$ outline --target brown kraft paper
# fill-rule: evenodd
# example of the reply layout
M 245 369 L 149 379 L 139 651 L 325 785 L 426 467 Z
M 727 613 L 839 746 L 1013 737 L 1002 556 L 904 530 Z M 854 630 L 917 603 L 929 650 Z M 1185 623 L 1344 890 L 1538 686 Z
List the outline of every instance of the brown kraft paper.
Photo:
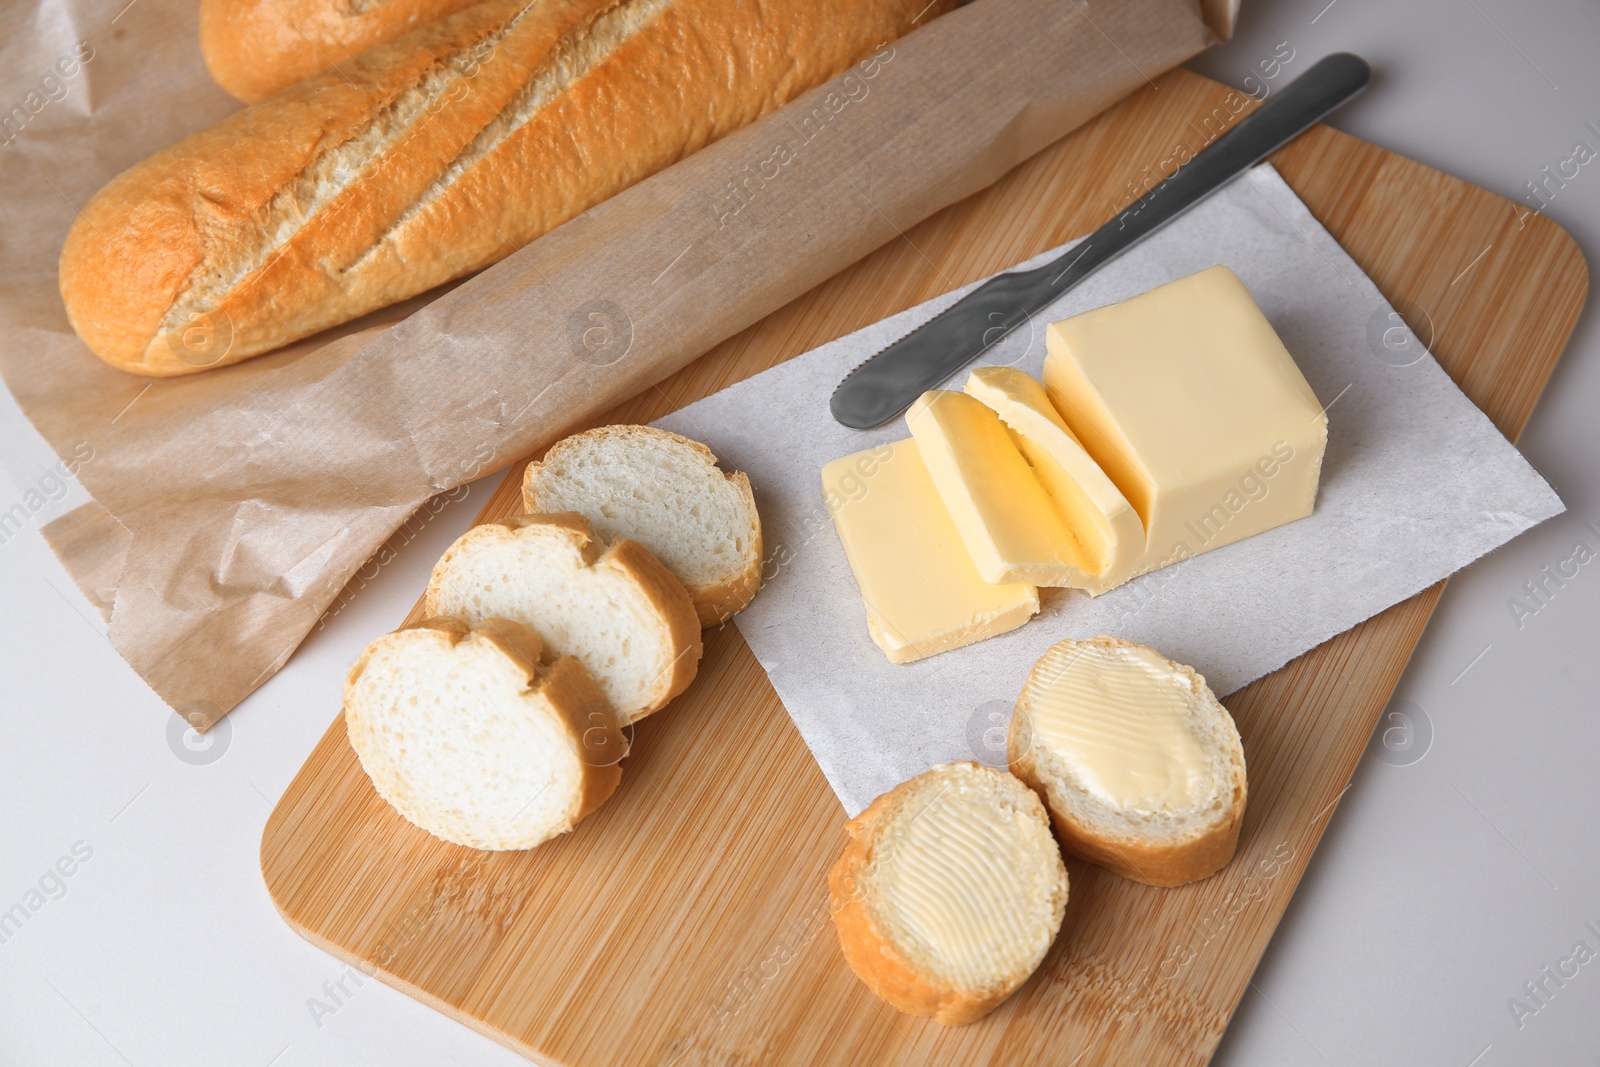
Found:
M 878 50 L 849 71 L 760 121 L 623 192 L 472 278 L 263 357 L 183 379 L 142 379 L 102 364 L 71 332 L 57 291 L 56 258 L 77 209 L 122 168 L 239 107 L 206 76 L 197 42 L 197 5 L 171 0 L 36 0 L 10 20 L 25 29 L 0 46 L 0 187 L 6 190 L 0 217 L 0 372 L 22 410 L 59 456 L 93 454 L 76 472 L 95 502 L 46 534 L 79 587 L 101 603 L 112 596 L 110 642 L 167 703 L 200 729 L 211 725 L 283 664 L 356 571 L 429 498 L 505 466 L 659 380 L 946 205 L 973 193 L 1136 88 L 1230 32 L 1235 8 L 1224 0 L 1135 0 L 1091 5 L 1074 0 L 977 0 Z

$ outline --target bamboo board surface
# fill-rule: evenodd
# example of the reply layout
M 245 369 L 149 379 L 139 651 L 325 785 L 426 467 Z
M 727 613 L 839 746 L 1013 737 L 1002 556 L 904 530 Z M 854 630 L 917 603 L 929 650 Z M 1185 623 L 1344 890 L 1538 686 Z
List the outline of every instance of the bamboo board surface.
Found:
M 441 843 L 407 824 L 373 793 L 336 718 L 269 818 L 260 849 L 266 884 L 287 922 L 315 944 L 534 1059 L 563 1064 L 1079 1064 L 1198 1064 L 1209 1060 L 1428 619 L 1441 584 L 1343 634 L 1226 700 L 1243 735 L 1252 794 L 1237 857 L 1220 875 L 1180 889 L 1147 888 L 1070 859 L 1071 897 L 1061 935 L 1036 976 L 986 1020 L 955 1030 L 894 1012 L 870 995 L 845 966 L 831 927 L 824 877 L 843 846 L 845 816 L 735 627 L 708 632 L 699 678 L 669 711 L 640 723 L 617 795 L 571 835 L 528 853 L 486 854 Z M 1460 386 L 1513 440 L 1526 421 L 1576 320 L 1588 290 L 1584 259 L 1565 232 L 1504 198 L 1321 126 L 1273 157 L 1286 180 L 1398 308 Z M 1092 230 L 1131 199 L 1128 187 L 1183 145 L 1200 148 L 1202 121 L 1230 95 L 1223 86 L 1178 69 L 972 197 L 940 213 L 594 423 L 648 421 L 827 341 Z M 519 511 L 520 463 L 485 507 L 481 520 Z

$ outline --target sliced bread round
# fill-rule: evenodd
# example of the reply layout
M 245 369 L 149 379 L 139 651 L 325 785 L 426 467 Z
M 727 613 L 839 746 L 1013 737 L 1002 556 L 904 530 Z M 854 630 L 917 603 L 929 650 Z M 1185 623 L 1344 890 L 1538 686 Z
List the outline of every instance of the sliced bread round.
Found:
M 662 708 L 692 682 L 702 651 L 700 628 L 688 594 L 675 577 L 641 543 L 623 538 L 608 544 L 593 535 L 581 514 L 522 515 L 470 529 L 444 553 L 432 573 L 425 597 L 426 614 L 458 616 L 474 623 L 490 617 L 506 617 L 531 628 L 556 655 L 573 655 L 590 674 L 624 726 Z
M 344 689 L 346 735 L 377 792 L 407 820 L 444 841 L 485 850 L 527 849 L 567 831 L 611 796 L 619 781 L 626 744 L 612 712 L 583 668 L 571 657 L 554 658 L 544 651 L 536 635 L 513 621 L 492 618 L 476 629 L 457 619 L 436 617 L 386 635 L 371 643 L 350 670 Z
M 847 826 L 851 841 L 829 875 L 830 903 L 843 954 L 853 970 L 873 992 L 899 1010 L 953 1025 L 973 1022 L 1000 1004 L 1028 978 L 1044 958 L 1061 926 L 1068 894 L 1067 874 L 1040 800 L 1013 776 L 972 762 L 943 764 L 886 792 Z
M 672 432 L 641 425 L 616 425 L 596 428 L 561 440 L 525 470 L 523 489 L 525 510 L 531 513 L 575 511 L 587 517 L 594 532 L 608 539 L 623 537 L 642 542 L 688 589 L 702 626 L 714 626 L 748 605 L 760 588 L 763 545 L 759 518 L 748 478 L 741 472 L 724 474 L 707 446 Z
M 1242 743 L 1232 718 L 1193 668 L 1173 662 L 1152 649 L 1116 638 L 1100 637 L 1085 641 L 1061 641 L 1046 652 L 1031 670 L 1016 707 L 1007 741 L 1012 772 L 1044 796 L 1064 850 L 1130 879 L 1158 886 L 1175 886 L 1209 876 L 1225 866 L 1235 851 L 1246 802 L 1247 782 Z

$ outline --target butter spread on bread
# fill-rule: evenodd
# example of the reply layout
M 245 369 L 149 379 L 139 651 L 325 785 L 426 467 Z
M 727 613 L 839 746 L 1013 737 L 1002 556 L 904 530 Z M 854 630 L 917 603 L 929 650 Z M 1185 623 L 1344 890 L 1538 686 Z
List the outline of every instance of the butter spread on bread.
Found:
M 1177 885 L 1208 876 L 1226 864 L 1235 851 L 1246 802 L 1247 784 L 1242 743 L 1232 719 L 1198 673 L 1143 646 L 1107 636 L 1085 641 L 1063 641 L 1051 647 L 1032 667 L 1017 703 L 1007 742 L 1012 771 L 1043 795 L 1065 850 L 1131 879 L 1159 886 Z
M 185 138 L 117 176 L 83 208 L 68 235 L 60 263 L 60 286 L 71 323 L 91 350 L 116 367 L 147 375 L 181 375 L 249 358 L 481 269 L 623 189 L 782 105 L 952 5 L 946 0 L 642 0 L 485 0 L 376 47 Z
M 849 844 L 829 875 L 830 905 L 845 960 L 873 992 L 900 1010 L 951 1025 L 973 1022 L 1000 1004 L 1030 976 L 1044 958 L 1060 928 L 1068 895 L 1067 874 L 1039 799 L 1010 774 L 965 761 L 938 766 L 882 795 L 848 825 Z

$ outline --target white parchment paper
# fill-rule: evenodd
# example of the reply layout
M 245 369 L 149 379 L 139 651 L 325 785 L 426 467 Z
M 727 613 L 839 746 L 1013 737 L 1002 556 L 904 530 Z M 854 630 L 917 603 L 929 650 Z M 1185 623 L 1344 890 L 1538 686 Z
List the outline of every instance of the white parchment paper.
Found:
M 1269 165 L 1261 166 L 1080 285 L 985 358 L 1040 374 L 1045 353 L 1043 324 L 1131 296 L 1219 262 L 1231 267 L 1249 287 L 1329 413 L 1329 441 L 1313 516 L 1151 574 L 1096 599 L 1069 590 L 1042 590 L 1042 613 L 1010 634 L 907 665 L 890 665 L 868 636 L 862 600 L 822 499 L 820 467 L 838 456 L 909 435 L 902 420 L 868 433 L 849 430 L 831 419 L 827 399 L 849 369 L 968 292 L 965 287 L 813 351 L 670 415 L 659 424 L 708 442 L 726 465 L 749 473 L 761 512 L 769 557 L 764 591 L 736 622 L 850 816 L 880 793 L 937 763 L 966 758 L 1002 765 L 1009 713 L 1031 664 L 1056 640 L 1110 634 L 1150 645 L 1202 672 L 1219 695 L 1226 695 L 1378 612 L 1427 587 L 1564 508 L 1554 491 L 1438 366 L 1371 283 Z M 1021 265 L 1027 268 L 1061 252 L 1060 248 Z M 959 388 L 965 369 L 945 387 Z

